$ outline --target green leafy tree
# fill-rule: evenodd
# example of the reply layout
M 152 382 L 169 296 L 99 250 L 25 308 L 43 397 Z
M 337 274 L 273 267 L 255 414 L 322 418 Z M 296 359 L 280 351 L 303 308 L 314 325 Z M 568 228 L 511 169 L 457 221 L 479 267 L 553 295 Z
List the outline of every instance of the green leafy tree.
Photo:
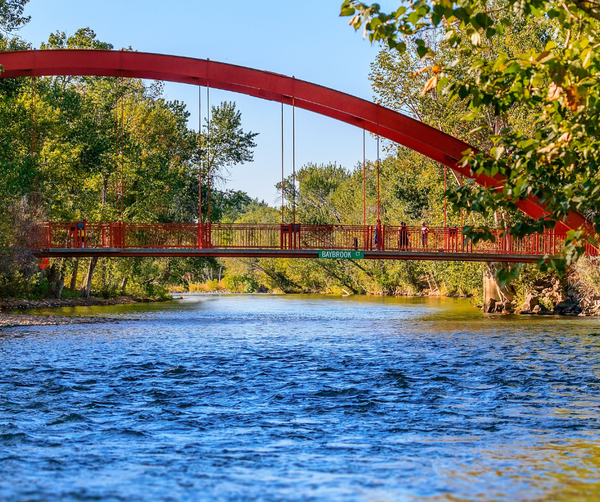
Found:
M 222 102 L 219 107 L 211 106 L 211 118 L 206 124 L 206 132 L 203 138 L 204 152 L 204 159 L 207 172 L 212 181 L 224 182 L 234 166 L 253 161 L 253 150 L 256 146 L 254 139 L 259 133 L 244 132 L 242 125 L 242 117 L 234 102 Z
M 474 171 L 503 179 L 504 190 L 474 190 L 468 185 L 448 193 L 456 209 L 516 212 L 520 201 L 532 196 L 545 207 L 545 215 L 538 220 L 524 219 L 509 226 L 509 231 L 517 237 L 555 227 L 556 222 L 568 222 L 572 211 L 585 215 L 596 228 L 600 228 L 599 134 L 597 126 L 600 86 L 597 76 L 600 66 L 600 47 L 596 43 L 599 37 L 600 6 L 594 2 L 581 1 L 511 0 L 495 1 L 473 0 L 443 0 L 403 2 L 395 12 L 383 13 L 378 4 L 369 5 L 351 0 L 343 2 L 341 15 L 351 17 L 350 24 L 374 42 L 381 42 L 402 54 L 412 49 L 423 62 L 423 74 L 429 73 L 421 94 L 436 92 L 445 96 L 449 103 L 458 102 L 465 110 L 462 119 L 473 123 L 470 133 L 475 134 L 486 128 L 491 143 L 480 152 L 473 151 L 463 160 Z M 596 243 L 596 230 L 592 225 L 569 232 L 564 257 L 552 263 L 560 270 L 581 257 L 586 242 Z M 506 43 L 519 28 L 518 23 L 538 23 L 545 31 L 545 37 L 534 37 L 507 51 Z M 521 124 L 511 124 L 506 117 L 516 109 L 532 118 Z M 449 47 L 457 56 L 452 62 L 440 57 Z
M 2 294 L 12 291 L 17 294 L 33 287 L 33 275 L 36 265 L 30 254 L 23 259 L 13 259 L 28 234 L 29 222 L 86 220 L 91 221 L 113 221 L 124 217 L 127 221 L 150 222 L 196 222 L 198 217 L 198 179 L 202 159 L 205 206 L 209 178 L 212 185 L 211 195 L 212 221 L 234 221 L 251 206 L 261 205 L 243 193 L 219 189 L 218 183 L 236 165 L 252 161 L 255 133 L 243 131 L 240 113 L 232 102 L 212 107 L 212 120 L 202 133 L 202 157 L 199 152 L 199 133 L 188 127 L 189 113 L 182 102 L 164 100 L 161 83 L 145 84 L 142 80 L 79 76 L 58 76 L 1 80 L 0 85 L 0 155 L 0 249 L 0 272 Z M 58 260 L 52 264 L 51 283 L 71 274 L 67 289 L 88 288 L 87 276 L 93 277 L 92 289 L 106 296 L 126 291 L 153 296 L 159 295 L 161 285 L 180 282 L 199 268 L 220 269 L 217 260 L 178 260 L 149 258 L 133 260 L 80 260 Z M 83 28 L 71 36 L 57 31 L 42 45 L 42 49 L 113 49 L 112 45 L 98 39 L 92 29 Z M 2 48 L 27 48 L 26 44 L 0 37 Z
M 297 221 L 309 224 L 334 224 L 341 223 L 343 218 L 348 216 L 343 214 L 336 198 L 340 193 L 339 188 L 345 184 L 350 178 L 350 173 L 342 167 L 335 164 L 320 165 L 309 163 L 297 171 L 296 178 L 298 187 L 295 191 L 296 199 L 296 213 Z M 291 222 L 294 200 L 293 178 L 289 176 L 285 182 L 285 192 L 287 220 Z M 279 192 L 281 188 L 281 181 L 276 186 Z
M 24 11 L 25 7 L 29 2 L 29 0 L 0 0 L 0 32 L 6 34 L 10 34 L 22 27 L 30 20 L 30 16 L 24 16 Z

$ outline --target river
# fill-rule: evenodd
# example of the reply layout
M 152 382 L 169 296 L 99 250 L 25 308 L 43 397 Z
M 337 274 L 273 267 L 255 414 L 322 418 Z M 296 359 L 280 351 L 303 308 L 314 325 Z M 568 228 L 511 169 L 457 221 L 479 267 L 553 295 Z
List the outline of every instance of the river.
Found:
M 165 303 L 59 310 L 60 314 L 120 317 L 119 323 L 11 328 L 0 332 L 0 501 L 107 501 L 286 500 L 317 501 L 598 500 L 600 496 L 600 320 L 586 318 L 483 316 L 465 300 L 352 297 L 241 295 L 202 295 Z

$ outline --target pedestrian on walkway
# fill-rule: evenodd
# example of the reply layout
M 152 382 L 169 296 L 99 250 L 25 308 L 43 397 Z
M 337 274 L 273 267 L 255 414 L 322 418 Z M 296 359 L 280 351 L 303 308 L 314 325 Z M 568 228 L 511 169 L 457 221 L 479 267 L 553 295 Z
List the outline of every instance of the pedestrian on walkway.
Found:
M 406 224 L 402 222 L 398 232 L 398 245 L 400 250 L 406 249 L 409 247 L 409 243 L 408 230 Z
M 428 235 L 430 231 L 429 227 L 425 224 L 427 223 L 423 221 L 422 223 L 421 230 L 421 235 L 422 247 L 427 249 L 428 245 Z

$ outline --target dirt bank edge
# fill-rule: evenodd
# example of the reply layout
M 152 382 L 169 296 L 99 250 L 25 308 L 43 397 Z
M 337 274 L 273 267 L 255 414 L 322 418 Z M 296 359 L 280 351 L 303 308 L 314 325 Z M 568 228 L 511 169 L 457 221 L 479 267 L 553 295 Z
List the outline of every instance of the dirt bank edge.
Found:
M 153 299 L 139 298 L 131 296 L 122 296 L 122 297 L 107 299 L 93 297 L 89 298 L 67 298 L 55 299 L 51 298 L 39 300 L 13 299 L 4 299 L 0 300 L 0 313 L 4 313 L 17 310 L 21 310 L 45 308 L 77 307 L 84 306 L 109 306 L 114 305 L 170 301 L 172 298 L 164 299 Z
M 170 299 L 148 299 L 129 296 L 124 296 L 113 299 L 106 299 L 93 297 L 88 299 L 82 298 L 47 299 L 39 300 L 9 299 L 0 300 L 0 329 L 9 327 L 24 326 L 63 325 L 117 322 L 121 320 L 117 318 L 95 316 L 70 316 L 48 315 L 34 315 L 19 313 L 13 311 L 33 309 L 90 306 L 105 306 L 168 301 Z
M 5 328 L 21 326 L 34 326 L 57 325 L 70 325 L 81 324 L 118 322 L 121 319 L 96 316 L 76 317 L 72 317 L 48 315 L 7 314 L 0 313 L 0 332 Z

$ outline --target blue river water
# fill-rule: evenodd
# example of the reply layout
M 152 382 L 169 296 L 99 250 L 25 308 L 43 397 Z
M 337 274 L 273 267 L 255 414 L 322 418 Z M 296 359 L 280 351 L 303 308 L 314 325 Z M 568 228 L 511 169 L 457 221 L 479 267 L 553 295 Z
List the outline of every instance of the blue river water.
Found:
M 118 501 L 277 500 L 325 501 L 600 500 L 600 321 L 587 318 L 566 319 L 482 315 L 466 301 L 448 299 L 336 298 L 319 296 L 205 295 L 159 304 L 69 309 L 59 313 L 118 316 L 119 323 L 11 328 L 0 332 L 0 501 Z

